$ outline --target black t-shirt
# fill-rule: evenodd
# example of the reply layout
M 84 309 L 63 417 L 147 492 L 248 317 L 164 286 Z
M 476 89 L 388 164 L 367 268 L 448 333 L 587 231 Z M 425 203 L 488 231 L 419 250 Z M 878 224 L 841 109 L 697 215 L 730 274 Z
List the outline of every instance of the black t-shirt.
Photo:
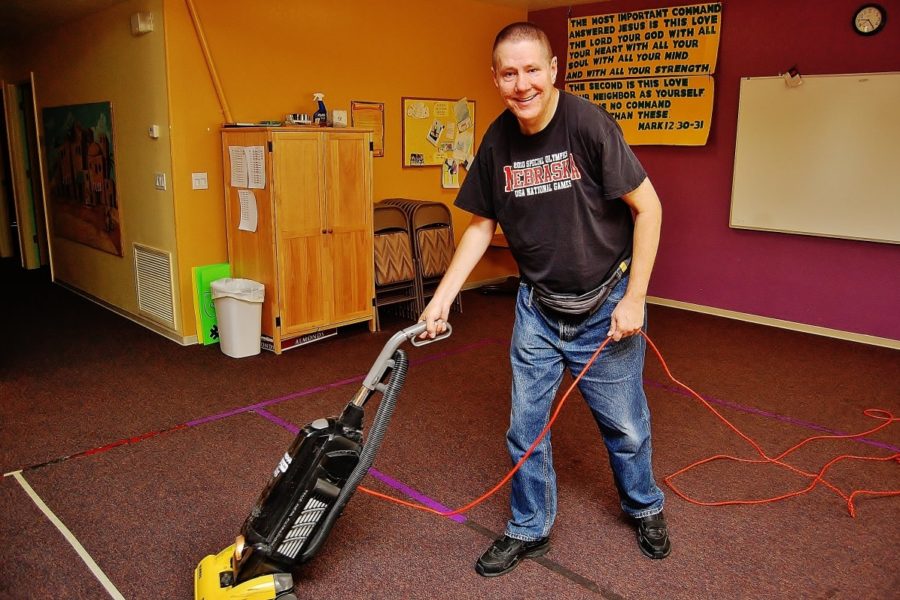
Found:
M 540 289 L 551 292 L 581 294 L 596 288 L 622 259 L 631 255 L 633 221 L 630 208 L 620 197 L 637 188 L 647 175 L 625 141 L 619 126 L 609 114 L 582 98 L 561 91 L 554 116 L 544 129 L 533 135 L 522 134 L 514 115 L 507 109 L 490 126 L 455 202 L 456 206 L 474 214 L 499 221 L 523 277 Z

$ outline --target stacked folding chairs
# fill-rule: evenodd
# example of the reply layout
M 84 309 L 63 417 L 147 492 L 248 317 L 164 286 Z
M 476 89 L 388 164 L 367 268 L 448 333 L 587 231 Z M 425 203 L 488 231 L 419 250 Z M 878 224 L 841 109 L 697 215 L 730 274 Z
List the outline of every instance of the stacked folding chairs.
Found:
M 455 242 L 450 211 L 446 205 L 438 202 L 394 198 L 384 200 L 374 205 L 376 313 L 381 306 L 389 306 L 402 317 L 417 320 L 447 269 L 455 249 Z M 461 300 L 458 294 L 451 308 L 458 312 L 462 312 Z

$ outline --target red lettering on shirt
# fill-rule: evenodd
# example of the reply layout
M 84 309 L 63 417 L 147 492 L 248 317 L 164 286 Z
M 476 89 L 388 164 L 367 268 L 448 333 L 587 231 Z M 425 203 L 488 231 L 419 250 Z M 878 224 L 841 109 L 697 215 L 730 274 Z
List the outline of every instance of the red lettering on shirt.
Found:
M 536 166 L 515 169 L 508 165 L 503 167 L 505 183 L 504 190 L 506 192 L 542 184 L 565 180 L 576 180 L 581 179 L 581 174 L 576 165 L 573 156 L 569 156 L 549 163 Z

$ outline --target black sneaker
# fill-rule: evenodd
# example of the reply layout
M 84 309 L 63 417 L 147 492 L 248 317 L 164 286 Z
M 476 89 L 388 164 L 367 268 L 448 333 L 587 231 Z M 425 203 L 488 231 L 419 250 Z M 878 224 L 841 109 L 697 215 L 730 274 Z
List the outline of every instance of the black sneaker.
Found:
M 523 558 L 530 558 L 542 556 L 550 549 L 549 537 L 545 537 L 535 541 L 526 542 L 504 535 L 492 543 L 486 552 L 476 562 L 475 569 L 478 574 L 487 577 L 500 576 L 514 569 Z
M 668 536 L 666 519 L 663 513 L 661 512 L 656 514 L 640 518 L 634 519 L 637 526 L 637 538 L 641 552 L 646 556 L 653 559 L 661 559 L 667 557 L 671 551 L 671 543 Z

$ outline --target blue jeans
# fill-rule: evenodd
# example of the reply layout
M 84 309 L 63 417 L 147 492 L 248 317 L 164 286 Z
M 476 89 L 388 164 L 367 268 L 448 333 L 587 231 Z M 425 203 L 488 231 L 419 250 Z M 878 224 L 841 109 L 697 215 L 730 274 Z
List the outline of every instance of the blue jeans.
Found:
M 614 289 L 604 304 L 591 316 L 578 322 L 550 318 L 540 311 L 533 299 L 531 286 L 523 282 L 519 288 L 510 354 L 513 375 L 511 416 L 507 444 L 513 463 L 517 463 L 547 424 L 566 367 L 576 377 L 606 337 L 612 311 L 624 295 L 628 280 L 626 276 Z M 579 383 L 579 389 L 588 404 L 603 437 L 623 510 L 632 517 L 649 516 L 663 511 L 664 496 L 654 480 L 651 463 L 651 438 L 649 412 L 642 382 L 646 341 L 637 335 L 609 343 Z M 553 467 L 550 432 L 513 477 L 511 491 L 511 516 L 505 534 L 520 540 L 533 541 L 548 535 L 555 519 L 557 507 L 556 475 Z

